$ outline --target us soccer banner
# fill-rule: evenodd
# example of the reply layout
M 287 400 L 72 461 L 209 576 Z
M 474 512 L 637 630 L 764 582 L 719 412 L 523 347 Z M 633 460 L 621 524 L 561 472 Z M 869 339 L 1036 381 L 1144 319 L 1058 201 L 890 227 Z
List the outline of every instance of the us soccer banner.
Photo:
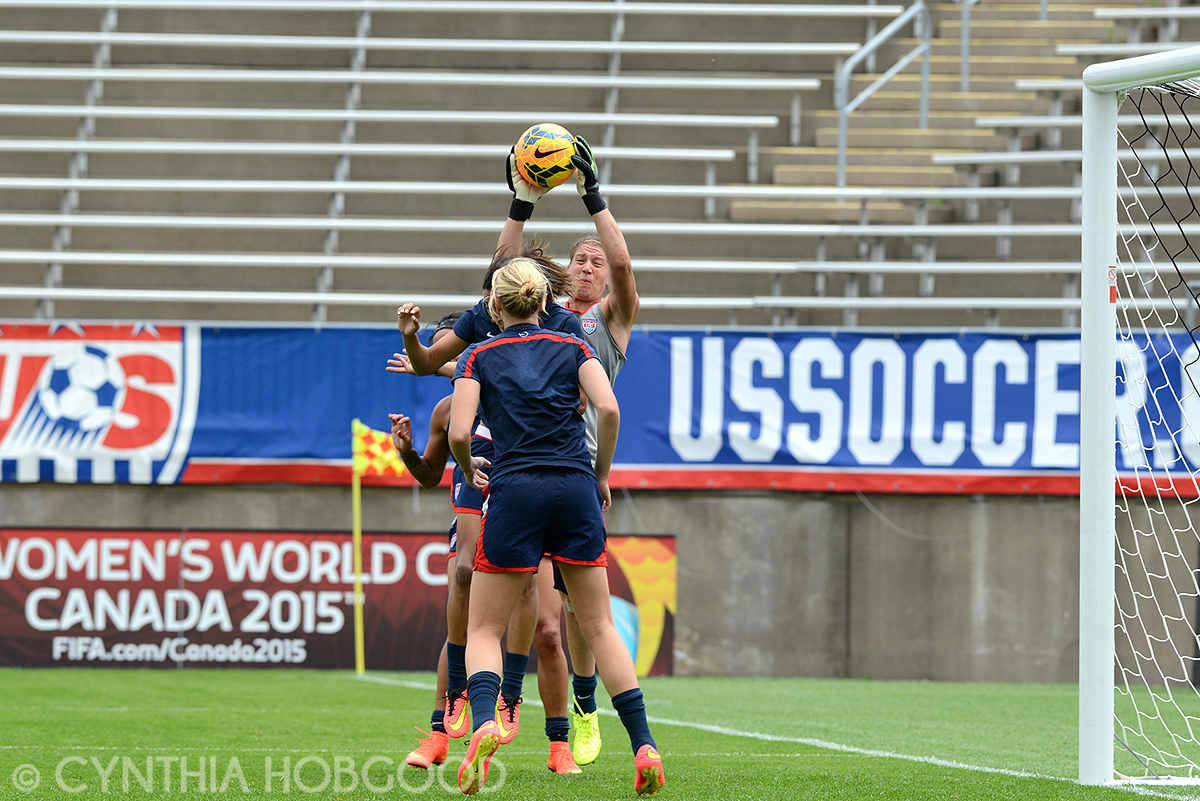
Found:
M 356 592 L 350 536 L 343 533 L 281 532 L 0 529 L 0 666 L 282 667 L 355 668 L 356 648 L 352 619 Z M 446 635 L 448 537 L 444 533 L 364 534 L 362 561 L 363 647 L 367 670 L 434 670 Z M 609 541 L 609 575 L 614 619 L 641 675 L 671 674 L 676 610 L 676 556 L 673 536 L 612 536 Z
M 1079 466 L 1079 340 L 1077 332 L 933 331 L 889 332 L 800 329 L 637 329 L 615 388 L 623 416 L 610 485 L 635 489 L 744 489 L 936 493 L 1077 494 Z M 351 483 L 352 459 L 345 432 L 353 419 L 381 433 L 390 430 L 389 411 L 409 415 L 419 450 L 428 437 L 431 408 L 452 389 L 445 378 L 390 374 L 383 368 L 403 342 L 394 327 L 205 327 L 58 325 L 0 324 L 0 480 L 7 482 L 116 483 Z M 1136 380 L 1175 387 L 1181 402 L 1116 426 L 1113 458 L 1121 475 L 1132 476 L 1144 454 L 1181 468 L 1200 468 L 1200 448 L 1166 437 L 1195 400 L 1180 361 L 1151 362 L 1126 354 L 1119 369 L 1137 370 Z M 362 484 L 412 486 L 411 475 L 363 474 Z M 1195 353 L 1193 343 L 1179 339 L 1178 352 Z M 1194 495 L 1197 487 L 1184 481 L 1176 491 Z

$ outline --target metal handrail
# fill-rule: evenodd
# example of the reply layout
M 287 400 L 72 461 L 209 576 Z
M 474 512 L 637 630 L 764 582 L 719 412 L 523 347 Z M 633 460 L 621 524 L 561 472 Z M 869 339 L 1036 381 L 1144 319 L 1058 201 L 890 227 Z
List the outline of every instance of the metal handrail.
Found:
M 835 81 L 835 93 L 834 98 L 839 120 L 837 164 L 837 184 L 839 188 L 845 187 L 849 114 L 888 81 L 919 57 L 922 58 L 922 75 L 920 95 L 920 128 L 925 129 L 928 125 L 929 91 L 931 64 L 930 59 L 933 27 L 931 15 L 924 0 L 918 0 L 904 12 L 894 19 L 838 68 Z M 861 62 L 873 54 L 910 22 L 920 29 L 918 33 L 923 42 L 901 58 L 878 79 L 850 101 L 849 94 L 849 84 L 854 68 Z
M 981 0 L 960 0 L 961 6 L 960 49 L 960 91 L 965 92 L 969 91 L 970 85 L 970 70 L 969 66 L 971 35 L 971 8 Z

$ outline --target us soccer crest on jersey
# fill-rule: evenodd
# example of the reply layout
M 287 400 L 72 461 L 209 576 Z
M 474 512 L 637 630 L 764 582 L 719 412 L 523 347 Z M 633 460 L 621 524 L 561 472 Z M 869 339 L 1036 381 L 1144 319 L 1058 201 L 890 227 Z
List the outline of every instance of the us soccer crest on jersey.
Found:
M 597 321 L 594 319 L 581 319 L 581 325 L 585 333 L 590 336 L 596 332 L 597 328 Z
M 199 372 L 199 333 L 184 327 L 122 326 L 64 324 L 17 324 L 0 326 L 0 480 L 7 482 L 112 483 L 175 483 L 184 465 L 196 416 Z

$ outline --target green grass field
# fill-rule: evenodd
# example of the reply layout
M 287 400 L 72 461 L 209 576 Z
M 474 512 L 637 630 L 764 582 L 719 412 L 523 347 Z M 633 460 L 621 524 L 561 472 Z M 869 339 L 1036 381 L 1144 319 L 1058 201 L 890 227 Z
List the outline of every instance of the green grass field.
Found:
M 297 670 L 123 670 L 119 669 L 0 670 L 0 799 L 271 797 L 337 799 L 456 797 L 455 775 L 465 741 L 454 741 L 446 769 L 440 773 L 400 767 L 419 734 L 412 726 L 428 727 L 433 678 L 431 674 L 367 674 Z M 1193 788 L 1095 788 L 1076 785 L 1076 688 L 1072 685 L 980 684 L 783 679 L 655 678 L 643 682 L 654 733 L 663 756 L 668 784 L 660 797 L 682 799 L 1112 799 L 1145 796 L 1200 799 Z M 605 747 L 597 763 L 575 776 L 556 776 L 545 770 L 546 748 L 534 677 L 528 676 L 520 736 L 498 751 L 484 796 L 513 799 L 617 799 L 634 797 L 629 740 L 603 697 Z

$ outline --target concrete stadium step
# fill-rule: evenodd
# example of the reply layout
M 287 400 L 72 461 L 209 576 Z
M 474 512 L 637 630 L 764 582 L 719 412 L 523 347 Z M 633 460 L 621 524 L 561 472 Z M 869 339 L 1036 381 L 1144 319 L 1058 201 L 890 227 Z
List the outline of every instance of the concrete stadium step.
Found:
M 1018 2 L 999 2 L 995 0 L 989 0 L 987 4 L 977 3 L 971 10 L 972 25 L 977 21 L 1015 21 L 1040 20 L 1042 8 L 1038 3 Z M 1046 7 L 1046 16 L 1048 21 L 1095 21 L 1094 12 L 1096 7 L 1105 5 L 1128 6 L 1129 2 L 1095 3 L 1048 3 Z M 940 4 L 933 9 L 935 23 L 947 20 L 961 20 L 962 14 L 961 7 L 956 4 Z
M 919 114 L 915 111 L 867 111 L 859 110 L 849 115 L 849 130 L 886 128 L 893 129 L 919 128 Z M 929 128 L 951 129 L 974 129 L 976 119 L 981 115 L 977 112 L 966 110 L 964 111 L 931 111 L 927 120 Z M 833 110 L 818 110 L 812 115 L 818 128 L 832 127 L 836 129 L 839 120 L 838 113 Z
M 1022 57 L 1018 59 L 1006 56 L 979 56 L 972 53 L 969 59 L 969 67 L 973 85 L 976 76 L 988 75 L 993 76 L 1009 76 L 1013 79 L 1035 75 L 1047 77 L 1080 77 L 1083 68 L 1074 56 L 1056 56 Z M 931 57 L 931 73 L 940 75 L 949 74 L 959 76 L 961 69 L 961 58 L 956 55 Z
M 1088 38 L 1060 39 L 1010 38 L 1008 39 L 986 39 L 979 41 L 972 41 L 969 52 L 973 56 L 1003 56 L 1018 57 L 1055 56 L 1055 46 L 1059 44 L 1094 44 L 1096 40 Z M 880 57 L 886 63 L 891 63 L 910 52 L 923 41 L 912 38 L 898 38 L 880 47 Z M 949 56 L 957 58 L 961 55 L 961 43 L 958 39 L 946 38 L 935 38 L 931 43 L 931 55 L 936 56 Z
M 930 187 L 967 186 L 968 174 L 951 166 L 936 165 L 922 166 L 893 166 L 848 164 L 846 170 L 846 185 L 862 187 Z M 780 164 L 773 169 L 773 183 L 779 185 L 818 186 L 836 186 L 837 170 L 836 165 Z M 989 176 L 989 183 L 995 182 L 995 173 Z
M 922 129 L 913 128 L 893 130 L 851 129 L 848 133 L 848 145 L 854 147 L 898 147 L 927 149 L 944 148 L 961 148 L 973 150 L 996 150 L 1007 148 L 1009 139 L 988 129 L 968 130 Z M 815 140 L 816 146 L 837 147 L 838 128 L 817 129 Z
M 972 92 L 990 93 L 1015 91 L 1015 76 L 978 75 L 972 74 L 970 88 Z M 959 66 L 956 62 L 951 73 L 933 73 L 930 77 L 930 94 L 942 92 L 955 92 L 961 89 L 961 80 L 959 74 Z M 887 91 L 920 92 L 921 77 L 918 69 L 910 67 L 908 71 L 895 76 L 885 85 Z M 851 97 L 872 85 L 880 77 L 879 73 L 853 76 L 850 83 Z M 1051 75 L 1044 76 L 1031 71 L 1027 74 L 1019 74 L 1019 78 L 1056 78 L 1061 76 Z
M 1084 39 L 1090 41 L 1109 41 L 1115 29 L 1112 21 L 1103 20 L 1039 21 L 1035 15 L 1032 19 L 1010 20 L 976 20 L 973 14 L 970 26 L 971 43 L 987 39 Z M 957 40 L 961 38 L 962 20 L 951 18 L 943 21 L 938 27 L 938 37 Z
M 1051 101 L 1032 92 L 978 92 L 942 91 L 930 93 L 929 102 L 930 111 L 955 111 L 972 112 L 978 115 L 999 113 L 1032 114 L 1047 113 Z M 919 107 L 920 92 L 912 92 L 880 90 L 869 97 L 858 109 L 863 112 L 902 110 L 916 111 Z
M 932 166 L 931 153 L 964 153 L 967 149 L 942 148 L 914 150 L 894 147 L 876 148 L 849 147 L 847 151 L 848 164 L 859 166 L 904 167 L 923 167 Z M 780 147 L 776 148 L 765 148 L 760 151 L 760 167 L 765 173 L 782 164 L 801 164 L 807 166 L 835 166 L 837 162 L 837 147 Z
M 737 222 L 783 222 L 856 224 L 865 221 L 874 224 L 909 224 L 914 222 L 916 211 L 915 205 L 889 201 L 867 202 L 865 209 L 860 202 L 787 201 L 766 201 L 744 200 L 731 203 L 730 220 Z M 954 217 L 953 209 L 945 207 L 929 208 L 929 221 L 939 223 L 951 222 Z

